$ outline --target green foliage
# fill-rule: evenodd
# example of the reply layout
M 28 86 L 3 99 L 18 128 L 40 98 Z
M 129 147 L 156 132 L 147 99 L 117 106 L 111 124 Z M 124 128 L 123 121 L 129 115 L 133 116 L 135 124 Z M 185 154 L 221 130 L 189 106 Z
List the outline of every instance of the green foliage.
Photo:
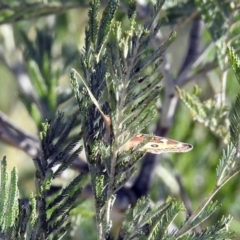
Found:
M 205 1 L 195 0 L 195 2 L 207 27 L 216 46 L 216 51 L 220 69 L 223 71 L 227 69 L 227 62 L 225 57 L 227 49 L 227 44 L 230 44 L 237 49 L 239 44 L 239 33 L 238 29 L 239 19 L 239 14 L 238 10 L 239 8 L 239 4 L 231 4 L 231 2 L 225 0 L 220 2 L 216 0 Z
M 128 209 L 125 216 L 125 220 L 122 229 L 120 233 L 120 238 L 125 239 L 132 239 L 136 238 L 141 239 L 145 235 L 149 236 L 145 239 L 164 239 L 169 233 L 165 232 L 178 213 L 184 209 L 183 206 L 173 199 L 164 204 L 157 204 L 151 208 L 151 206 L 149 198 L 143 198 L 139 199 L 136 205 L 133 209 Z
M 89 14 L 89 26 L 86 30 L 86 41 L 91 42 L 91 45 L 88 44 L 85 51 L 81 54 L 80 59 L 83 75 L 79 77 L 84 84 L 91 99 L 90 101 L 82 101 L 76 80 L 76 70 L 70 72 L 71 81 L 80 110 L 84 112 L 83 121 L 83 125 L 89 128 L 84 128 L 83 137 L 91 175 L 91 180 L 93 188 L 95 199 L 97 225 L 100 238 L 109 234 L 110 226 L 111 222 L 108 216 L 112 203 L 112 194 L 129 180 L 131 175 L 126 176 L 125 171 L 133 169 L 134 165 L 139 158 L 143 155 L 136 152 L 122 153 L 122 147 L 129 139 L 132 136 L 145 128 L 156 114 L 155 107 L 156 100 L 160 93 L 159 83 L 162 76 L 158 74 L 160 58 L 167 47 L 174 39 L 175 33 L 171 34 L 166 42 L 155 51 L 149 50 L 150 39 L 154 36 L 154 32 L 150 32 L 152 25 L 144 27 L 135 24 L 134 17 L 133 5 L 132 5 L 129 22 L 130 26 L 128 30 L 122 32 L 120 23 L 114 23 L 113 18 L 117 5 L 114 1 L 110 1 L 104 12 L 98 28 L 95 19 L 97 10 L 95 5 L 90 7 Z M 103 119 L 98 123 L 99 114 L 100 112 L 107 125 L 105 115 L 109 115 L 111 122 L 110 129 L 104 129 Z M 151 17 L 154 21 L 162 4 L 160 0 Z M 107 147 L 99 143 L 104 135 L 109 135 L 106 140 L 111 145 Z M 91 101 L 93 101 L 94 105 L 98 108 L 96 113 Z M 104 48 L 108 35 L 109 39 L 106 45 L 106 51 Z M 157 73 L 149 75 L 149 71 L 154 71 Z M 104 103 L 101 108 L 98 102 Z M 101 109 L 106 109 L 106 113 L 103 113 Z M 89 96 L 83 95 L 85 99 Z M 122 163 L 123 159 L 126 164 Z
M 179 229 L 175 236 L 179 237 L 186 232 L 196 219 L 195 217 L 204 216 L 199 218 L 203 220 L 208 216 L 207 212 L 206 207 L 211 207 L 209 204 L 210 201 L 217 192 L 233 177 L 240 172 L 240 166 L 238 158 L 239 146 L 239 133 L 240 111 L 240 107 L 239 96 L 237 96 L 236 100 L 229 114 L 230 124 L 230 128 L 231 140 L 226 150 L 223 151 L 222 157 L 219 162 L 217 169 L 217 177 L 214 189 L 209 195 L 203 202 L 199 209 L 194 212 L 187 221 L 182 228 Z M 206 239 L 209 234 L 209 236 L 213 235 L 217 239 L 223 239 L 227 236 L 231 236 L 228 233 L 220 231 L 219 227 L 227 227 L 228 223 L 230 222 L 231 218 L 223 219 L 216 225 L 212 228 L 203 232 L 198 236 L 197 236 L 192 239 Z M 187 106 L 191 109 L 198 109 L 198 114 L 202 116 L 205 114 L 204 110 L 200 103 L 195 101 L 193 105 L 192 99 L 196 99 L 194 95 L 193 97 L 189 94 L 183 94 L 179 88 L 178 90 L 181 97 L 184 101 Z M 240 71 L 239 70 L 238 58 L 235 54 L 234 51 L 229 51 L 229 56 L 232 65 L 236 72 Z M 214 211 L 214 206 L 212 209 L 210 208 L 210 213 Z M 197 105 L 200 105 L 199 110 Z
M 81 55 L 81 64 L 84 77 L 79 76 L 85 86 L 90 97 L 97 109 L 101 113 L 102 117 L 109 115 L 112 123 L 109 155 L 105 155 L 106 149 L 98 144 L 99 138 L 94 139 L 94 134 L 105 126 L 100 127 L 91 123 L 92 131 L 88 131 L 84 133 L 85 141 L 90 146 L 98 145 L 98 153 L 92 158 L 95 151 L 88 153 L 93 187 L 95 194 L 95 198 L 97 211 L 98 231 L 108 235 L 108 229 L 110 229 L 110 224 L 108 214 L 111 208 L 112 203 L 111 196 L 114 192 L 115 186 L 120 186 L 125 183 L 125 177 L 123 182 L 116 182 L 115 172 L 122 172 L 118 169 L 119 155 L 121 158 L 121 147 L 128 139 L 128 132 L 131 136 L 142 130 L 148 123 L 148 116 L 153 117 L 152 107 L 158 94 L 158 89 L 156 88 L 157 80 L 155 76 L 151 76 L 146 75 L 147 69 L 151 63 L 158 61 L 162 53 L 171 41 L 171 36 L 168 42 L 164 44 L 156 51 L 149 54 L 146 50 L 151 34 L 150 29 L 146 29 L 139 27 L 135 29 L 134 21 L 130 21 L 130 28 L 123 35 L 118 22 L 115 26 L 115 34 L 112 34 L 106 52 L 99 53 L 96 59 L 92 54 Z M 205 123 L 212 131 L 222 137 L 227 141 L 228 135 L 228 125 L 226 125 L 228 114 L 227 107 L 222 105 L 218 106 L 215 102 L 210 100 L 204 104 L 189 94 L 184 94 L 178 90 L 185 102 L 194 112 L 195 117 L 200 121 Z M 194 227 L 198 225 L 209 217 L 217 209 L 216 204 L 209 204 L 211 199 L 226 182 L 226 180 L 233 176 L 233 171 L 239 171 L 235 168 L 227 172 L 223 169 L 230 163 L 230 158 L 224 154 L 222 163 L 225 162 L 224 166 L 220 164 L 218 171 L 218 179 L 215 189 L 209 195 L 202 204 L 173 236 L 180 237 Z M 164 234 L 169 224 L 174 218 L 180 209 L 173 209 L 168 213 L 164 211 L 163 222 L 156 220 L 153 214 L 148 217 L 153 224 L 148 223 L 149 227 L 148 236 L 158 239 L 163 237 L 168 238 Z M 129 228 L 129 234 L 139 237 L 144 232 L 138 227 L 126 224 Z M 75 94 L 79 104 L 80 94 L 77 88 L 76 77 L 74 70 L 71 74 Z M 109 104 L 108 113 L 103 113 L 99 104 L 97 104 L 103 100 Z M 87 104 L 85 112 L 89 111 L 89 116 L 86 117 L 94 122 L 98 119 L 89 110 L 91 105 Z M 136 160 L 133 158 L 128 158 L 129 163 L 127 167 L 132 168 Z M 110 178 L 109 183 L 106 177 L 109 176 L 100 170 L 106 168 Z M 111 158 L 110 169 L 105 165 Z M 93 72 L 88 66 L 92 64 L 95 67 Z M 95 87 L 97 79 L 100 89 Z M 104 214 L 106 217 L 106 222 L 102 222 Z M 124 229 L 122 234 L 126 234 L 128 230 Z M 134 215 L 131 219 L 135 224 Z M 156 64 L 152 69 L 158 69 Z M 148 80 L 148 85 L 145 85 L 145 80 Z M 226 227 L 220 224 L 222 230 Z M 104 85 L 107 90 L 102 90 Z M 132 123 L 136 123 L 132 129 Z M 222 177 L 225 181 L 219 181 Z M 140 209 L 144 212 L 142 205 Z M 236 155 L 233 160 L 236 162 Z M 219 227 L 215 232 L 220 231 Z M 92 36 L 88 36 L 89 41 Z M 131 57 L 129 61 L 126 57 Z M 142 106 L 147 106 L 144 110 Z M 137 228 L 137 232 L 132 231 Z M 107 187 L 108 191 L 103 190 Z M 104 212 L 100 211 L 103 207 Z M 86 61 L 89 65 L 85 65 Z M 101 163 L 98 159 L 102 159 Z M 94 176 L 97 172 L 98 176 Z M 139 87 L 136 87 L 137 82 Z
M 32 95 L 30 90 L 28 90 L 23 94 L 20 95 L 29 113 L 33 118 L 39 130 L 42 130 L 41 126 L 43 121 L 46 119 L 53 119 L 56 115 L 56 111 L 60 105 L 68 100 L 72 97 L 72 92 L 66 92 L 56 91 L 59 84 L 59 80 L 61 76 L 72 61 L 77 56 L 76 52 L 72 49 L 68 49 L 68 55 L 65 54 L 66 58 L 62 64 L 58 63 L 58 56 L 53 51 L 53 34 L 49 30 L 45 31 L 41 31 L 37 30 L 35 42 L 27 36 L 25 32 L 21 31 L 21 36 L 26 47 L 24 53 L 24 58 L 26 59 L 28 75 L 31 80 L 32 86 L 27 87 L 32 90 Z M 63 46 L 61 50 L 63 54 L 67 46 Z
M 12 170 L 10 187 L 7 186 L 6 158 L 2 162 L 0 208 L 0 236 L 7 239 L 60 239 L 71 227 L 70 216 L 77 203 L 77 199 L 82 191 L 87 173 L 82 171 L 70 183 L 51 199 L 47 198 L 52 182 L 76 160 L 83 147 L 78 142 L 82 140 L 85 149 L 95 206 L 95 214 L 98 239 L 111 239 L 112 222 L 110 216 L 113 210 L 116 198 L 115 194 L 133 175 L 137 169 L 135 165 L 145 153 L 138 152 L 152 137 L 152 135 L 134 149 L 126 151 L 123 146 L 132 136 L 146 128 L 157 115 L 155 106 L 160 94 L 160 84 L 163 77 L 159 72 L 164 52 L 177 35 L 174 31 L 158 48 L 152 50 L 151 42 L 164 22 L 157 19 L 164 2 L 160 0 L 154 5 L 149 22 L 143 26 L 136 22 L 136 1 L 128 1 L 128 28 L 124 28 L 121 23 L 114 20 L 120 1 L 109 1 L 100 19 L 100 1 L 95 0 L 90 4 L 88 25 L 85 30 L 85 47 L 80 54 L 80 73 L 73 69 L 70 73 L 70 80 L 73 91 L 64 96 L 56 92 L 60 72 L 54 70 L 52 63 L 54 59 L 51 53 L 53 41 L 50 35 L 37 31 L 36 45 L 28 39 L 27 35 L 22 33 L 27 52 L 26 57 L 28 73 L 32 81 L 38 101 L 28 102 L 29 98 L 24 99 L 28 110 L 40 130 L 40 124 L 45 118 L 49 119 L 42 125 L 44 130 L 40 133 L 41 149 L 37 157 L 33 159 L 36 170 L 36 193 L 31 195 L 29 200 L 18 199 L 17 176 L 16 171 Z M 215 186 L 193 213 L 174 231 L 168 232 L 170 225 L 184 208 L 182 203 L 172 199 L 162 204 L 151 204 L 148 197 L 139 199 L 136 204 L 127 210 L 118 239 L 223 239 L 232 237 L 232 233 L 227 230 L 232 217 L 224 218 L 196 234 L 189 231 L 197 227 L 219 209 L 220 205 L 212 200 L 218 191 L 234 176 L 239 173 L 240 167 L 238 159 L 240 132 L 240 94 L 229 112 L 226 103 L 211 99 L 202 103 L 198 94 L 200 89 L 196 88 L 193 95 L 177 87 L 180 98 L 190 110 L 195 120 L 205 126 L 229 145 L 222 155 L 217 168 Z M 225 1 L 219 5 L 217 1 L 195 1 L 218 48 L 218 62 L 222 71 L 227 63 L 222 61 L 223 51 L 220 51 L 221 44 L 226 45 L 222 40 L 224 33 L 231 25 L 225 22 L 224 16 L 229 17 L 232 13 L 231 5 Z M 60 104 L 70 100 L 74 93 L 79 110 L 75 110 L 68 112 L 73 116 L 64 122 L 62 113 L 55 114 Z M 239 59 L 230 47 L 228 53 L 230 61 L 239 82 Z M 80 134 L 69 134 L 77 124 L 81 127 Z M 182 5 L 193 7 L 188 0 Z M 27 18 L 24 12 L 20 18 Z M 84 86 L 78 84 L 78 77 Z M 170 9 L 174 13 L 176 5 Z M 50 121 L 55 117 L 56 121 Z
M 210 99 L 202 103 L 199 97 L 199 93 L 200 91 L 198 87 L 196 86 L 192 94 L 188 92 L 177 87 L 177 89 L 179 96 L 183 102 L 187 107 L 189 109 L 194 121 L 198 122 L 198 123 L 202 124 L 215 134 L 220 137 L 225 141 L 223 142 L 227 142 L 229 138 L 229 132 L 228 107 L 224 104 L 226 103 L 219 103 L 219 99 Z
M 79 136 L 75 137 L 65 148 L 63 145 L 66 141 L 75 123 L 76 116 L 74 116 L 66 122 L 63 118 L 63 114 L 59 113 L 58 118 L 50 125 L 48 122 L 44 123 L 44 130 L 41 134 L 41 151 L 38 157 L 34 159 L 36 170 L 36 194 L 32 194 L 29 201 L 18 201 L 19 194 L 17 184 L 17 174 L 15 168 L 11 174 L 11 182 L 8 188 L 7 183 L 8 175 L 6 171 L 6 159 L 4 158 L 2 162 L 1 185 L 1 200 L 0 198 L 1 214 L 0 218 L 1 224 L 1 228 L 0 232 L 5 239 L 58 239 L 67 232 L 70 226 L 68 218 L 71 210 L 75 207 L 76 201 L 80 193 L 86 176 L 85 171 L 78 175 L 71 183 L 52 199 L 47 202 L 48 191 L 53 180 L 63 171 L 68 168 L 82 150 L 82 146 L 78 146 Z M 61 163 L 61 165 L 53 172 L 53 168 Z
M 240 117 L 240 113 L 238 109 L 240 105 L 240 95 L 238 95 L 236 99 L 235 103 L 232 109 L 230 117 L 231 124 L 230 128 L 231 140 L 237 150 L 238 150 L 240 146 L 239 147 L 240 141 L 239 143 L 240 131 L 239 121 Z M 234 72 L 238 81 L 239 81 L 240 72 L 240 68 L 239 59 L 231 48 L 228 48 L 228 55 L 230 59 L 231 63 L 233 67 Z
M 228 1 L 221 1 L 221 4 L 220 2 L 216 0 L 204 1 L 195 0 L 195 2 L 202 14 L 200 15 L 203 17 L 203 21 L 207 23 L 207 27 L 209 30 L 214 40 L 216 41 L 222 37 L 227 32 L 229 27 L 229 22 L 225 20 L 233 15 L 232 14 L 232 10 L 231 3 Z
M 186 19 L 186 16 L 188 16 L 195 13 L 196 9 L 196 7 L 194 1 L 190 0 L 182 0 L 180 1 L 165 1 L 163 7 L 163 8 L 166 12 L 167 18 L 168 19 L 167 24 L 173 25 Z
M 232 239 L 234 236 L 234 234 L 224 230 L 226 229 L 227 231 L 231 220 L 231 217 L 227 217 L 227 218 L 224 217 L 218 221 L 215 225 L 208 228 L 200 233 L 194 233 L 177 239 L 186 240 L 199 240 L 210 239 L 217 240 Z
M 239 58 L 235 53 L 234 49 L 232 47 L 228 47 L 228 56 L 232 67 L 234 72 L 235 76 L 239 83 L 240 85 L 240 60 Z
M 8 178 L 6 157 L 4 157 L 1 162 L 1 191 L 0 212 L 0 232 L 2 236 L 9 237 L 13 236 L 12 230 L 13 230 L 15 222 L 19 212 L 18 205 L 18 201 L 19 193 L 17 185 L 17 172 L 15 168 L 11 171 L 11 175 L 10 182 L 8 182 Z

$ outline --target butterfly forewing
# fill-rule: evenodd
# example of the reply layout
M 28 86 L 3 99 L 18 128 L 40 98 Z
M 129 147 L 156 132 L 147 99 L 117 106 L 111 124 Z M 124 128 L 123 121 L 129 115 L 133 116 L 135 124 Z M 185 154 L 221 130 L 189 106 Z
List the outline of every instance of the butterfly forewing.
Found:
M 154 136 L 148 143 L 138 150 L 140 151 L 144 151 L 149 152 L 154 154 L 158 154 L 168 152 L 185 152 L 189 151 L 194 147 L 190 144 L 186 143 L 184 143 L 170 139 L 164 138 L 165 137 Z M 124 150 L 129 150 L 133 148 L 134 148 L 148 137 L 148 135 L 146 134 L 137 134 L 128 141 L 123 147 Z

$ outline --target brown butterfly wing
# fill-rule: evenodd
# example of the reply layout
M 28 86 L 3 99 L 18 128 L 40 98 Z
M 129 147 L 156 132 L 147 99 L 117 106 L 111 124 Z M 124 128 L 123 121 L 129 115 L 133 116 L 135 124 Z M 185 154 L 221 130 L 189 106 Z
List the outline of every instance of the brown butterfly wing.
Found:
M 154 154 L 158 154 L 166 152 L 185 152 L 189 151 L 193 148 L 192 145 L 188 144 L 189 143 L 184 143 L 170 139 L 164 138 L 165 137 L 154 136 L 148 143 L 138 150 L 149 152 Z M 129 150 L 135 147 L 140 143 L 145 140 L 148 136 L 147 134 L 137 134 L 128 141 L 123 147 L 124 150 Z

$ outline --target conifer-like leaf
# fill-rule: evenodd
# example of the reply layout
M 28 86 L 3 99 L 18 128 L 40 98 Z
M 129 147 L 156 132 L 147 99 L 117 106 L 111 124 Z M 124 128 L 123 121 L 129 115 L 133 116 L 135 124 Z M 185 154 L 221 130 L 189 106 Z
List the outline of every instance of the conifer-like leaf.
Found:
M 199 90 L 195 89 L 193 94 L 191 94 L 177 87 L 177 90 L 180 98 L 189 110 L 194 120 L 202 124 L 206 127 L 212 132 L 218 136 L 223 138 L 224 141 L 227 142 L 229 138 L 229 133 L 228 129 L 229 125 L 228 114 L 228 110 L 227 106 L 223 103 L 219 103 L 218 99 L 214 100 L 210 99 L 202 103 L 198 96 Z
M 234 104 L 230 113 L 230 128 L 231 142 L 233 143 L 237 150 L 239 150 L 240 146 L 240 109 L 239 111 L 240 105 L 240 94 L 238 94 Z M 240 68 L 239 63 L 236 62 L 239 61 L 239 60 L 234 53 L 235 52 L 229 50 L 229 56 L 236 75 L 239 73 L 240 73 Z
M 92 43 L 95 44 L 98 33 L 98 28 L 99 12 L 100 2 L 99 0 L 95 0 L 91 2 L 90 3 L 88 17 L 89 15 L 89 32 L 90 36 L 89 41 L 90 39 Z M 89 47 L 87 47 L 86 49 L 87 53 L 89 51 Z M 87 42 L 86 46 L 90 45 Z
M 124 239 L 131 239 L 143 237 L 145 235 L 147 239 L 164 239 L 167 235 L 166 231 L 169 225 L 173 220 L 179 212 L 183 210 L 183 205 L 179 204 L 174 200 L 170 200 L 164 204 L 157 204 L 151 207 L 150 204 L 149 198 L 143 198 L 139 199 L 135 207 L 132 209 L 127 210 L 127 211 L 120 235 Z
M 229 29 L 229 19 L 231 18 L 233 10 L 230 2 L 228 1 L 221 1 L 221 4 L 218 0 L 204 1 L 196 0 L 195 2 L 200 11 L 205 23 L 207 24 L 207 28 L 208 28 L 214 40 L 216 41 L 222 37 Z
M 20 239 L 24 239 L 24 236 L 29 236 L 31 231 L 34 224 L 35 223 L 31 224 L 32 223 L 30 214 L 32 212 L 36 214 L 35 207 L 35 205 L 33 205 L 29 204 L 28 200 L 26 199 L 20 199 L 18 200 L 19 206 L 19 214 L 17 217 L 17 223 L 15 226 L 16 232 L 19 232 L 15 235 L 19 236 Z M 32 209 L 30 209 L 30 205 L 34 208 Z M 35 217 L 36 219 L 36 216 Z
M 223 150 L 222 158 L 220 160 L 216 171 L 217 175 L 217 186 L 218 186 L 222 183 L 224 179 L 226 179 L 237 166 L 235 162 L 236 160 L 236 154 L 237 154 L 235 146 L 231 143 L 227 146 L 226 150 Z
M 161 205 L 159 208 L 162 211 L 157 214 L 157 215 L 153 217 L 148 226 L 149 228 L 150 233 L 148 235 L 148 239 L 163 239 L 167 237 L 168 235 L 168 228 L 169 226 L 173 221 L 179 212 L 184 210 L 183 205 L 178 203 L 174 200 L 172 200 L 167 203 L 168 207 L 162 210 Z
M 8 198 L 8 193 L 7 186 L 8 178 L 7 169 L 6 157 L 3 157 L 2 161 L 1 162 L 1 193 L 0 210 L 0 223 L 1 231 L 5 229 L 5 216 L 7 208 L 6 209 Z
M 31 227 L 33 227 L 35 225 L 37 217 L 36 206 L 37 208 L 36 203 L 37 205 L 36 199 L 33 193 L 31 193 L 29 201 L 32 209 L 31 208 L 30 223 Z
M 227 52 L 227 46 L 229 43 L 237 49 L 239 42 L 239 31 L 237 26 L 239 19 L 239 6 L 232 4 L 228 1 L 223 1 L 219 2 L 218 0 L 204 1 L 196 0 L 195 3 L 199 10 L 201 14 L 202 19 L 204 20 L 205 24 L 208 29 L 215 44 L 218 61 L 219 66 L 222 71 L 225 71 L 228 67 L 227 61 L 225 61 L 225 57 Z
M 228 51 L 228 57 L 230 61 L 232 67 L 235 74 L 236 80 L 237 78 L 239 85 L 240 83 L 240 60 L 238 56 L 236 54 L 234 49 L 232 49 L 234 48 L 229 46 L 227 49 Z
M 232 219 L 230 216 L 226 218 L 224 217 L 215 224 L 212 226 L 204 230 L 199 233 L 192 233 L 188 235 L 179 238 L 177 239 L 184 240 L 201 240 L 210 239 L 217 240 L 234 239 L 234 233 L 229 231 L 229 225 Z
M 81 137 L 81 134 L 72 138 L 68 144 L 66 144 L 69 137 L 69 135 L 75 124 L 76 118 L 76 114 L 67 121 L 63 120 L 63 114 L 59 113 L 57 119 L 51 124 L 47 122 L 44 125 L 44 130 L 41 134 L 41 145 L 42 147 L 40 156 L 35 159 L 35 165 L 37 169 L 36 182 L 37 195 L 31 198 L 30 200 L 32 208 L 30 220 L 31 222 L 31 230 L 29 234 L 32 239 L 38 239 L 43 229 L 45 238 L 51 237 L 56 234 L 58 236 L 63 235 L 67 230 L 66 226 L 69 226 L 69 221 L 68 217 L 70 212 L 75 205 L 77 199 L 81 191 L 81 187 L 83 183 L 84 176 L 87 176 L 84 172 L 78 175 L 63 191 L 58 194 L 56 198 L 47 203 L 46 198 L 48 189 L 49 189 L 53 179 L 57 177 L 60 173 L 70 166 L 73 161 L 77 158 L 83 147 L 77 145 Z M 52 167 L 59 163 L 60 165 L 54 173 Z M 36 218 L 36 211 L 38 211 L 38 218 Z M 51 214 L 46 214 L 51 211 Z M 37 204 L 35 203 L 37 198 Z
M 127 5 L 128 9 L 128 14 L 127 12 L 128 17 L 130 20 L 135 18 L 136 12 L 136 1 L 132 0 L 129 0 L 127 4 L 129 5 Z
M 184 229 L 184 232 L 188 232 L 189 230 L 194 228 L 194 227 L 199 225 L 200 224 L 208 218 L 220 207 L 218 203 L 216 202 L 210 202 L 206 207 L 196 218 L 192 220 L 191 224 L 189 224 L 187 228 Z
M 59 209 L 59 207 L 60 203 L 66 201 L 64 202 L 68 202 L 66 200 L 67 197 L 72 195 L 75 194 L 76 189 L 78 193 L 79 196 L 81 194 L 82 186 L 85 182 L 86 177 L 86 173 L 81 173 L 83 174 L 80 174 L 71 181 L 67 187 L 61 190 L 61 194 L 60 192 L 48 205 L 48 209 L 55 208 L 57 205 Z
M 239 109 L 240 105 L 240 96 L 239 93 L 233 105 L 229 115 L 230 123 L 230 130 L 231 142 L 228 147 L 227 150 L 223 151 L 223 155 L 219 163 L 219 165 L 217 169 L 217 185 L 221 184 L 222 182 L 238 172 L 237 170 L 239 166 L 239 164 L 237 160 L 237 155 L 240 148 L 240 124 L 239 126 L 240 118 L 240 113 Z M 238 74 L 240 68 L 238 62 L 237 64 L 238 59 L 235 54 L 233 50 L 234 49 L 229 48 L 228 54 L 235 73 L 237 76 L 237 72 Z
M 114 17 L 115 12 L 119 4 L 119 1 L 117 0 L 111 0 L 113 1 L 109 1 L 108 4 L 103 13 L 99 28 L 98 37 L 96 47 L 96 54 L 99 54 L 100 50 L 101 50 L 103 45 L 107 39 L 108 35 L 110 31 L 111 23 Z
M 17 183 L 18 179 L 16 168 L 14 168 L 11 172 L 11 178 L 9 190 L 9 194 L 7 210 L 6 223 L 7 221 L 7 228 L 13 227 L 16 219 L 18 216 L 18 202 L 19 192 Z
M 3 235 L 5 239 L 9 238 L 9 239 L 13 238 L 14 235 L 16 235 L 16 229 L 15 226 L 17 217 L 18 219 L 19 209 L 18 201 L 19 193 L 17 182 L 18 178 L 17 177 L 17 172 L 15 168 L 11 171 L 11 175 L 10 182 L 8 182 L 8 178 L 7 167 L 6 157 L 3 157 L 2 161 L 1 162 L 1 179 L 0 186 L 1 184 L 0 207 L 0 236 Z

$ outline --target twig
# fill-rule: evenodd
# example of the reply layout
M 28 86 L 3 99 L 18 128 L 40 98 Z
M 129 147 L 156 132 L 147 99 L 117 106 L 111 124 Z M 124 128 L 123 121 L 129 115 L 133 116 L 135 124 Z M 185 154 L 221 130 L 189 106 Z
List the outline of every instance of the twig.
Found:
M 32 157 L 36 157 L 39 152 L 39 139 L 36 137 L 27 133 L 15 125 L 4 113 L 0 112 L 0 139 L 7 143 L 22 150 Z
M 39 154 L 40 148 L 40 142 L 38 137 L 33 135 L 29 134 L 22 129 L 15 125 L 4 113 L 0 111 L 0 139 L 4 142 L 23 151 L 27 154 L 32 158 L 34 158 Z M 71 168 L 76 169 L 80 172 L 84 171 L 88 171 L 88 166 L 86 162 L 79 158 L 73 162 Z
M 4 25 L 4 29 L 2 25 L 0 29 L 0 31 L 4 34 L 2 34 L 4 38 L 4 45 L 2 48 L 0 45 L 0 59 L 1 61 L 9 70 L 15 77 L 17 82 L 18 82 L 20 88 L 26 98 L 31 102 L 35 103 L 40 111 L 43 118 L 44 119 L 46 118 L 45 113 L 47 112 L 45 108 L 44 109 L 44 104 L 41 104 L 40 100 L 24 68 L 23 59 L 23 54 L 16 47 L 14 41 L 11 41 L 11 44 L 9 44 L 9 38 L 13 38 L 13 33 L 12 26 L 8 25 Z M 7 56 L 5 49 L 6 47 L 9 53 Z

